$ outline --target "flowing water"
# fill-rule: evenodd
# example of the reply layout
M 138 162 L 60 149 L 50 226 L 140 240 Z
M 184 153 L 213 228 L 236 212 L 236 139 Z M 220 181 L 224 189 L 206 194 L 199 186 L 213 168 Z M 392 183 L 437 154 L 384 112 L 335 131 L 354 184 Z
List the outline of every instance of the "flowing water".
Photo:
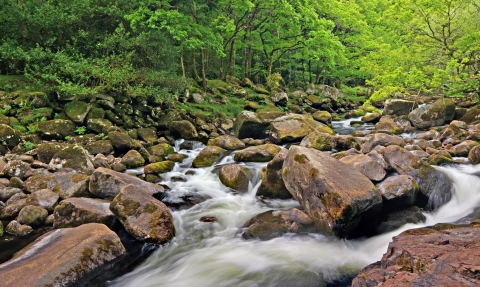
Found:
M 219 166 L 196 169 L 190 168 L 191 162 L 203 146 L 197 146 L 193 151 L 179 150 L 190 157 L 164 177 L 165 183 L 171 188 L 166 199 L 172 202 L 179 201 L 196 193 L 203 201 L 187 209 L 172 211 L 177 234 L 174 239 L 161 247 L 133 271 L 108 283 L 111 286 L 131 286 L 135 287 L 150 286 L 349 286 L 352 278 L 363 267 L 380 259 L 392 237 L 407 229 L 440 223 L 453 222 L 466 217 L 480 207 L 480 180 L 477 176 L 480 171 L 480 166 L 472 167 L 443 167 L 439 169 L 450 177 L 456 188 L 451 201 L 431 214 L 426 214 L 427 219 L 424 224 L 408 224 L 395 231 L 366 239 L 356 240 L 347 240 L 315 234 L 298 235 L 290 234 L 267 241 L 241 239 L 241 227 L 256 214 L 273 209 L 287 209 L 300 206 L 295 200 L 280 200 L 260 201 L 254 196 L 260 183 L 259 171 L 265 164 L 244 164 L 257 175 L 252 182 L 248 193 L 242 194 L 235 193 L 222 185 L 215 173 Z M 199 222 L 202 216 L 214 216 L 219 220 L 215 223 Z M 233 162 L 232 155 L 223 159 L 222 164 Z

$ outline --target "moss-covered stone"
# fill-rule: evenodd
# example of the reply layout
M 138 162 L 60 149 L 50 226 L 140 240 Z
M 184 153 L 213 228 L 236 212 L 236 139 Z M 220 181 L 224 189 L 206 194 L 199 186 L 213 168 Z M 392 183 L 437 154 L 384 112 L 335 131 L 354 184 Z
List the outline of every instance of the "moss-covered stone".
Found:
M 246 168 L 237 164 L 228 164 L 221 167 L 219 174 L 219 178 L 222 183 L 223 184 L 228 187 L 241 192 L 247 192 L 248 190 L 249 182 L 251 179 L 250 171 Z
M 227 151 L 224 149 L 220 147 L 216 146 L 207 146 L 201 151 L 193 161 L 192 164 L 193 167 L 207 167 L 212 165 L 222 157 Z
M 53 109 L 48 107 L 43 107 L 45 108 L 40 108 L 34 109 L 28 114 L 22 115 L 21 117 L 17 115 L 17 116 L 20 120 L 21 125 L 28 125 L 28 124 L 51 118 L 53 113 Z
M 144 171 L 145 174 L 158 174 L 168 172 L 172 170 L 174 168 L 175 164 L 173 161 L 161 161 L 163 162 L 158 162 L 149 164 L 145 166 Z
M 5 231 L 8 233 L 12 235 L 20 237 L 25 236 L 32 232 L 33 230 L 33 228 L 31 226 L 27 225 L 23 225 L 19 223 L 15 220 L 13 220 L 6 226 Z
M 241 236 L 245 239 L 255 239 L 268 240 L 282 235 L 288 231 L 288 226 L 285 220 L 280 216 L 273 216 L 273 210 L 271 210 L 260 214 L 251 219 L 250 221 L 245 224 L 246 230 Z
M 240 149 L 245 147 L 245 144 L 237 138 L 229 135 L 223 135 L 212 139 L 210 139 L 207 144 L 209 146 L 215 146 L 220 147 L 227 150 L 231 150 Z
M 77 171 L 84 173 L 92 173 L 94 169 L 93 163 L 88 155 L 88 152 L 82 147 L 78 145 L 69 145 L 63 149 L 55 154 L 50 162 L 50 165 L 59 167 L 64 168 L 71 168 Z
M 68 120 L 61 120 L 58 119 L 54 120 L 50 120 L 38 123 L 38 129 L 37 133 L 42 139 L 47 140 L 53 140 L 51 139 L 59 140 L 63 140 L 67 136 L 71 136 L 75 135 L 75 129 L 76 129 L 75 125 L 72 121 Z
M 190 122 L 186 120 L 183 120 L 179 121 L 172 121 L 169 128 L 170 132 L 174 137 L 178 138 L 189 139 L 193 139 L 198 138 L 198 134 L 196 129 L 194 125 Z
M 113 146 L 116 153 L 123 154 L 133 149 L 137 150 L 139 148 L 139 144 L 136 143 L 128 134 L 120 132 L 115 131 L 111 131 L 108 135 L 111 143 Z
M 332 120 L 332 115 L 327 111 L 317 111 L 313 113 L 312 116 L 314 119 L 315 120 L 326 124 L 330 124 Z
M 265 145 L 254 146 L 246 148 L 237 152 L 234 157 L 234 161 L 247 162 L 267 162 L 273 159 L 275 155 L 279 153 L 282 148 L 278 146 L 273 144 L 263 144 Z
M 3 235 L 4 231 L 3 223 L 0 221 L 0 237 Z
M 167 160 L 175 162 L 180 162 L 178 163 L 184 162 L 182 161 L 188 157 L 188 156 L 183 154 L 177 153 L 170 153 L 166 158 Z
M 145 160 L 139 152 L 135 150 L 129 150 L 122 158 L 121 163 L 125 165 L 128 168 L 134 168 L 142 166 L 145 164 Z
M 39 206 L 28 205 L 21 209 L 21 210 L 18 215 L 17 220 L 20 224 L 24 225 L 28 225 L 34 227 L 42 226 L 44 222 L 48 215 L 48 211 L 45 209 Z
M 150 159 L 150 162 L 156 162 L 164 160 L 168 155 L 174 152 L 174 148 L 169 144 L 165 143 L 161 143 L 156 145 L 155 145 L 148 148 L 147 150 L 153 158 L 154 159 Z
M 102 118 L 89 118 L 87 122 L 87 128 L 92 131 L 98 134 L 102 133 L 107 134 L 109 131 L 113 126 L 112 122 L 110 120 Z
M 2 145 L 10 149 L 14 148 L 16 146 L 20 143 L 21 140 L 20 133 L 9 126 L 4 124 L 0 124 L 0 145 Z
M 85 147 L 85 148 L 90 154 L 95 155 L 99 154 L 108 155 L 113 152 L 113 147 L 110 141 L 108 140 L 98 140 L 100 141 L 89 142 Z

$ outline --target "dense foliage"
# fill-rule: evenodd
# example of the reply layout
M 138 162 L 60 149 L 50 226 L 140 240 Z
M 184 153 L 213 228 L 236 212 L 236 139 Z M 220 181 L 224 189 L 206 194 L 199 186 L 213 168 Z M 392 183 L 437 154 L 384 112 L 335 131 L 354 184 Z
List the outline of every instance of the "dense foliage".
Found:
M 207 89 L 207 79 L 222 79 L 233 76 L 243 80 L 247 78 L 259 83 L 277 81 L 286 86 L 304 86 L 310 83 L 335 85 L 370 85 L 376 89 L 374 97 L 380 98 L 397 93 L 440 93 L 450 95 L 462 95 L 479 92 L 480 46 L 480 0 L 441 0 L 437 1 L 417 0 L 234 0 L 195 0 L 189 1 L 167 0 L 29 0 L 0 0 L 0 74 L 24 74 L 55 90 L 60 97 L 69 98 L 101 93 L 154 97 L 164 100 L 181 92 L 194 82 Z

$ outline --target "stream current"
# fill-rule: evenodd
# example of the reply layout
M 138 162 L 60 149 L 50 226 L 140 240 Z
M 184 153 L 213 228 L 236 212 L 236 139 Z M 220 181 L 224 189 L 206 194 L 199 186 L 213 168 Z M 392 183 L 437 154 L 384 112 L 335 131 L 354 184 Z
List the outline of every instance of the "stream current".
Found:
M 347 240 L 316 234 L 287 234 L 281 237 L 266 241 L 254 240 L 245 240 L 241 238 L 241 227 L 255 215 L 273 209 L 288 209 L 301 206 L 294 200 L 274 200 L 260 201 L 255 195 L 260 183 L 260 170 L 267 163 L 241 163 L 256 174 L 246 194 L 234 193 L 220 182 L 215 172 L 222 164 L 233 163 L 233 153 L 214 166 L 207 168 L 191 168 L 191 162 L 204 146 L 199 144 L 192 150 L 179 150 L 180 140 L 176 146 L 176 151 L 189 156 L 181 165 L 177 163 L 173 171 L 163 175 L 164 183 L 171 188 L 167 192 L 166 201 L 177 202 L 193 195 L 204 200 L 192 207 L 172 211 L 176 232 L 174 239 L 159 248 L 141 264 L 132 271 L 107 283 L 110 286 L 130 286 L 134 287 L 155 286 L 277 286 L 350 286 L 352 278 L 365 266 L 381 259 L 392 237 L 408 229 L 432 225 L 438 223 L 449 223 L 461 220 L 468 221 L 468 216 L 480 208 L 480 165 L 476 166 L 467 165 L 463 166 L 437 167 L 452 180 L 455 190 L 450 201 L 432 213 L 425 213 L 427 220 L 421 224 L 407 224 L 397 230 L 366 239 Z M 202 216 L 212 216 L 218 218 L 216 223 L 198 221 Z

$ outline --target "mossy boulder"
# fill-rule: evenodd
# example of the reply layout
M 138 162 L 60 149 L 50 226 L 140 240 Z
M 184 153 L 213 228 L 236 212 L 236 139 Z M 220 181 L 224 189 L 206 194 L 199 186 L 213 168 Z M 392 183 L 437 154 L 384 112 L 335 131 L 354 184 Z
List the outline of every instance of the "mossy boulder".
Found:
M 57 203 L 59 198 L 59 195 L 49 189 L 40 189 L 28 195 L 26 203 L 29 205 L 38 206 L 43 208 L 47 210 L 48 211 L 53 211 L 54 207 Z
M 21 188 L 9 187 L 3 187 L 1 188 L 0 189 L 0 201 L 5 202 L 11 197 L 16 194 L 19 193 L 23 193 L 23 191 Z
M 247 192 L 248 190 L 249 183 L 252 177 L 248 169 L 240 165 L 236 164 L 228 164 L 223 166 L 222 166 L 219 172 L 219 178 L 222 183 L 226 186 L 237 191 L 243 192 Z
M 285 186 L 282 175 L 282 166 L 285 159 L 288 153 L 287 149 L 282 148 L 280 152 L 270 161 L 268 162 L 267 166 L 262 169 L 261 174 L 262 180 L 256 195 L 271 198 L 285 199 L 292 198 L 292 196 L 289 192 Z
M 258 114 L 250 111 L 242 111 L 236 118 L 234 124 L 233 129 L 236 136 L 241 139 L 244 138 L 248 138 L 263 139 L 268 137 L 266 130 L 270 124 L 262 119 Z
M 53 109 L 48 107 L 43 107 L 45 108 L 39 108 L 31 110 L 30 114 L 25 114 L 21 116 L 17 115 L 17 118 L 19 118 L 21 124 L 26 126 L 26 125 L 43 120 L 47 119 L 52 117 L 53 111 Z
M 18 177 L 19 179 L 24 180 L 33 175 L 33 172 L 31 168 L 30 164 L 20 160 L 12 160 L 7 163 L 3 169 L 3 174 L 8 177 Z
M 394 116 L 398 116 L 407 115 L 412 111 L 417 108 L 418 108 L 418 105 L 416 101 L 412 101 L 400 99 L 389 99 L 385 101 L 384 108 L 384 113 L 385 115 Z
M 480 162 L 480 146 L 475 146 L 470 150 L 468 154 L 468 158 L 472 164 L 479 164 Z
M 207 144 L 209 146 L 215 146 L 220 147 L 227 150 L 233 150 L 245 148 L 245 144 L 242 141 L 235 137 L 228 135 L 223 135 L 212 139 L 210 139 Z
M 156 132 L 157 131 L 153 128 L 139 128 L 138 130 L 137 128 L 138 136 L 141 140 L 142 140 L 146 142 L 150 145 L 153 145 L 157 143 L 158 142 L 158 138 Z
M 37 133 L 42 139 L 47 140 L 63 140 L 67 136 L 71 136 L 75 135 L 75 131 L 76 129 L 75 125 L 72 121 L 68 120 L 54 119 L 56 120 L 49 120 L 42 122 L 38 122 L 38 129 Z
M 384 179 L 386 175 L 386 171 L 384 170 L 382 166 L 369 156 L 361 154 L 353 155 L 346 156 L 341 158 L 340 161 L 359 171 L 368 178 L 372 181 L 378 182 Z
M 38 227 L 43 225 L 47 216 L 48 216 L 48 211 L 45 209 L 39 206 L 27 205 L 21 209 L 17 217 L 17 221 L 21 224 L 24 225 L 28 225 L 34 227 Z
M 200 152 L 192 162 L 192 166 L 196 168 L 203 167 L 207 167 L 212 165 L 220 159 L 227 151 L 227 150 L 217 146 L 207 146 L 201 151 Z
M 368 140 L 362 147 L 361 152 L 365 154 L 370 152 L 371 151 L 377 146 L 388 146 L 392 145 L 399 146 L 404 146 L 405 142 L 403 138 L 398 136 L 386 134 L 384 133 L 376 133 L 368 139 Z
M 150 162 L 155 162 L 162 161 L 170 154 L 174 152 L 174 149 L 170 144 L 166 143 L 161 143 L 147 148 L 147 150 L 151 156 Z
M 75 124 L 79 125 L 83 125 L 86 118 L 88 114 L 92 107 L 90 104 L 81 101 L 77 101 L 75 100 L 65 104 L 64 109 L 65 113 L 71 121 L 72 120 Z
M 274 211 L 270 210 L 262 213 L 256 216 L 249 221 L 244 225 L 245 230 L 242 234 L 243 239 L 256 239 L 267 240 L 279 237 L 288 232 L 288 226 L 285 220 L 280 216 L 273 216 Z
M 289 191 L 300 203 L 319 229 L 340 237 L 350 237 L 361 236 L 370 232 L 375 228 L 375 220 L 382 208 L 382 199 L 379 191 L 368 178 L 358 171 L 326 154 L 314 149 L 296 146 L 292 146 L 283 164 L 282 176 L 286 187 Z
M 332 144 L 332 135 L 328 133 L 316 131 L 314 131 L 303 138 L 300 144 L 300 146 L 302 146 L 315 149 L 321 151 L 331 151 L 333 147 Z
M 21 136 L 20 133 L 9 126 L 4 124 L 0 124 L 0 145 L 2 145 L 8 148 L 8 149 L 12 149 L 19 144 L 21 140 Z
M 127 231 L 138 240 L 160 244 L 167 242 L 175 235 L 175 229 L 172 217 L 167 206 L 144 191 L 140 188 L 133 185 L 127 185 L 121 189 L 110 205 L 110 210 L 115 214 Z
M 405 174 L 403 175 L 399 175 L 391 176 L 386 179 L 377 185 L 377 188 L 381 191 L 384 202 L 385 210 L 397 210 L 408 207 L 412 206 L 415 204 L 419 188 L 418 184 L 414 177 Z
M 387 116 L 382 116 L 379 121 L 375 126 L 375 130 L 378 132 L 390 134 L 394 134 L 394 135 L 403 133 L 404 131 L 395 121 L 393 117 Z
M 0 221 L 0 237 L 3 235 L 4 231 L 3 223 Z
M 330 124 L 332 120 L 332 115 L 327 111 L 315 111 L 312 115 L 313 119 L 320 122 L 327 124 Z
M 63 149 L 55 154 L 49 164 L 51 166 L 58 168 L 71 168 L 79 172 L 84 173 L 92 173 L 94 169 L 93 163 L 88 153 L 82 146 L 76 145 L 69 145 Z
M 88 186 L 90 177 L 85 174 L 77 173 L 74 171 L 69 171 L 67 172 L 56 172 L 52 174 L 45 174 L 30 176 L 25 182 L 25 188 L 32 194 L 44 189 L 47 189 L 52 191 L 62 198 L 77 197 L 86 197 L 91 196 L 88 190 Z M 43 199 L 46 194 L 41 196 L 39 194 L 38 200 Z
M 310 115 L 288 114 L 287 115 L 281 116 L 270 121 L 269 133 L 269 137 L 274 143 L 281 144 L 300 141 L 306 136 L 310 133 L 317 129 L 317 124 Z
M 112 122 L 107 119 L 99 118 L 92 118 L 87 120 L 87 128 L 92 131 L 98 134 L 102 133 L 107 134 L 113 126 Z
M 2 285 L 7 286 L 85 286 L 94 285 L 99 275 L 112 272 L 116 263 L 126 255 L 126 251 L 118 235 L 103 224 L 92 223 L 73 228 L 58 229 L 47 233 L 37 239 L 19 252 L 11 260 L 0 265 L 0 272 L 2 276 Z
M 76 227 L 88 223 L 101 223 L 106 225 L 113 230 L 118 222 L 116 216 L 108 209 L 111 201 L 99 199 L 87 198 L 69 198 L 60 202 L 60 204 L 55 207 L 54 216 L 53 228 L 63 228 Z
M 21 193 L 13 195 L 8 201 L 7 201 L 5 206 L 1 209 L 0 210 L 0 219 L 13 219 L 17 216 L 21 209 L 27 205 L 26 203 L 27 197 L 25 194 Z
M 244 162 L 267 162 L 272 160 L 280 151 L 282 147 L 272 144 L 263 144 L 265 145 L 253 146 L 249 147 L 239 151 L 235 154 L 234 159 L 235 161 Z
M 108 135 L 111 143 L 113 146 L 116 153 L 120 154 L 124 154 L 132 149 L 137 150 L 142 146 L 137 142 L 135 141 L 126 133 L 114 131 L 110 131 Z
M 37 154 L 38 160 L 39 160 L 44 163 L 49 163 L 55 154 L 67 146 L 65 144 L 56 142 L 45 142 L 43 143 L 37 147 Z
M 195 127 L 190 121 L 186 120 L 182 120 L 178 121 L 172 121 L 170 124 L 169 130 L 172 136 L 176 138 L 189 139 L 193 139 L 198 138 L 198 134 L 196 129 Z
M 188 158 L 188 156 L 184 154 L 176 153 L 170 153 L 166 158 L 167 160 L 175 162 L 179 162 L 179 163 L 183 162 L 184 159 Z
M 85 145 L 85 149 L 92 155 L 102 154 L 104 155 L 108 155 L 114 151 L 113 146 L 110 141 L 111 140 L 100 140 L 96 141 L 90 142 Z
M 122 157 L 121 162 L 123 164 L 128 168 L 134 168 L 142 166 L 145 164 L 145 160 L 139 152 L 135 150 L 130 150 Z
M 6 225 L 5 231 L 9 234 L 20 237 L 25 236 L 32 232 L 33 230 L 33 228 L 31 226 L 27 225 L 23 225 L 18 222 L 19 221 L 13 220 L 12 221 L 11 220 L 7 226 Z M 1 270 L 1 264 L 0 266 L 0 272 Z
M 146 165 L 144 169 L 144 173 L 147 174 L 157 174 L 169 172 L 174 169 L 175 163 L 176 162 L 170 161 L 160 161 L 162 162 L 157 162 Z

